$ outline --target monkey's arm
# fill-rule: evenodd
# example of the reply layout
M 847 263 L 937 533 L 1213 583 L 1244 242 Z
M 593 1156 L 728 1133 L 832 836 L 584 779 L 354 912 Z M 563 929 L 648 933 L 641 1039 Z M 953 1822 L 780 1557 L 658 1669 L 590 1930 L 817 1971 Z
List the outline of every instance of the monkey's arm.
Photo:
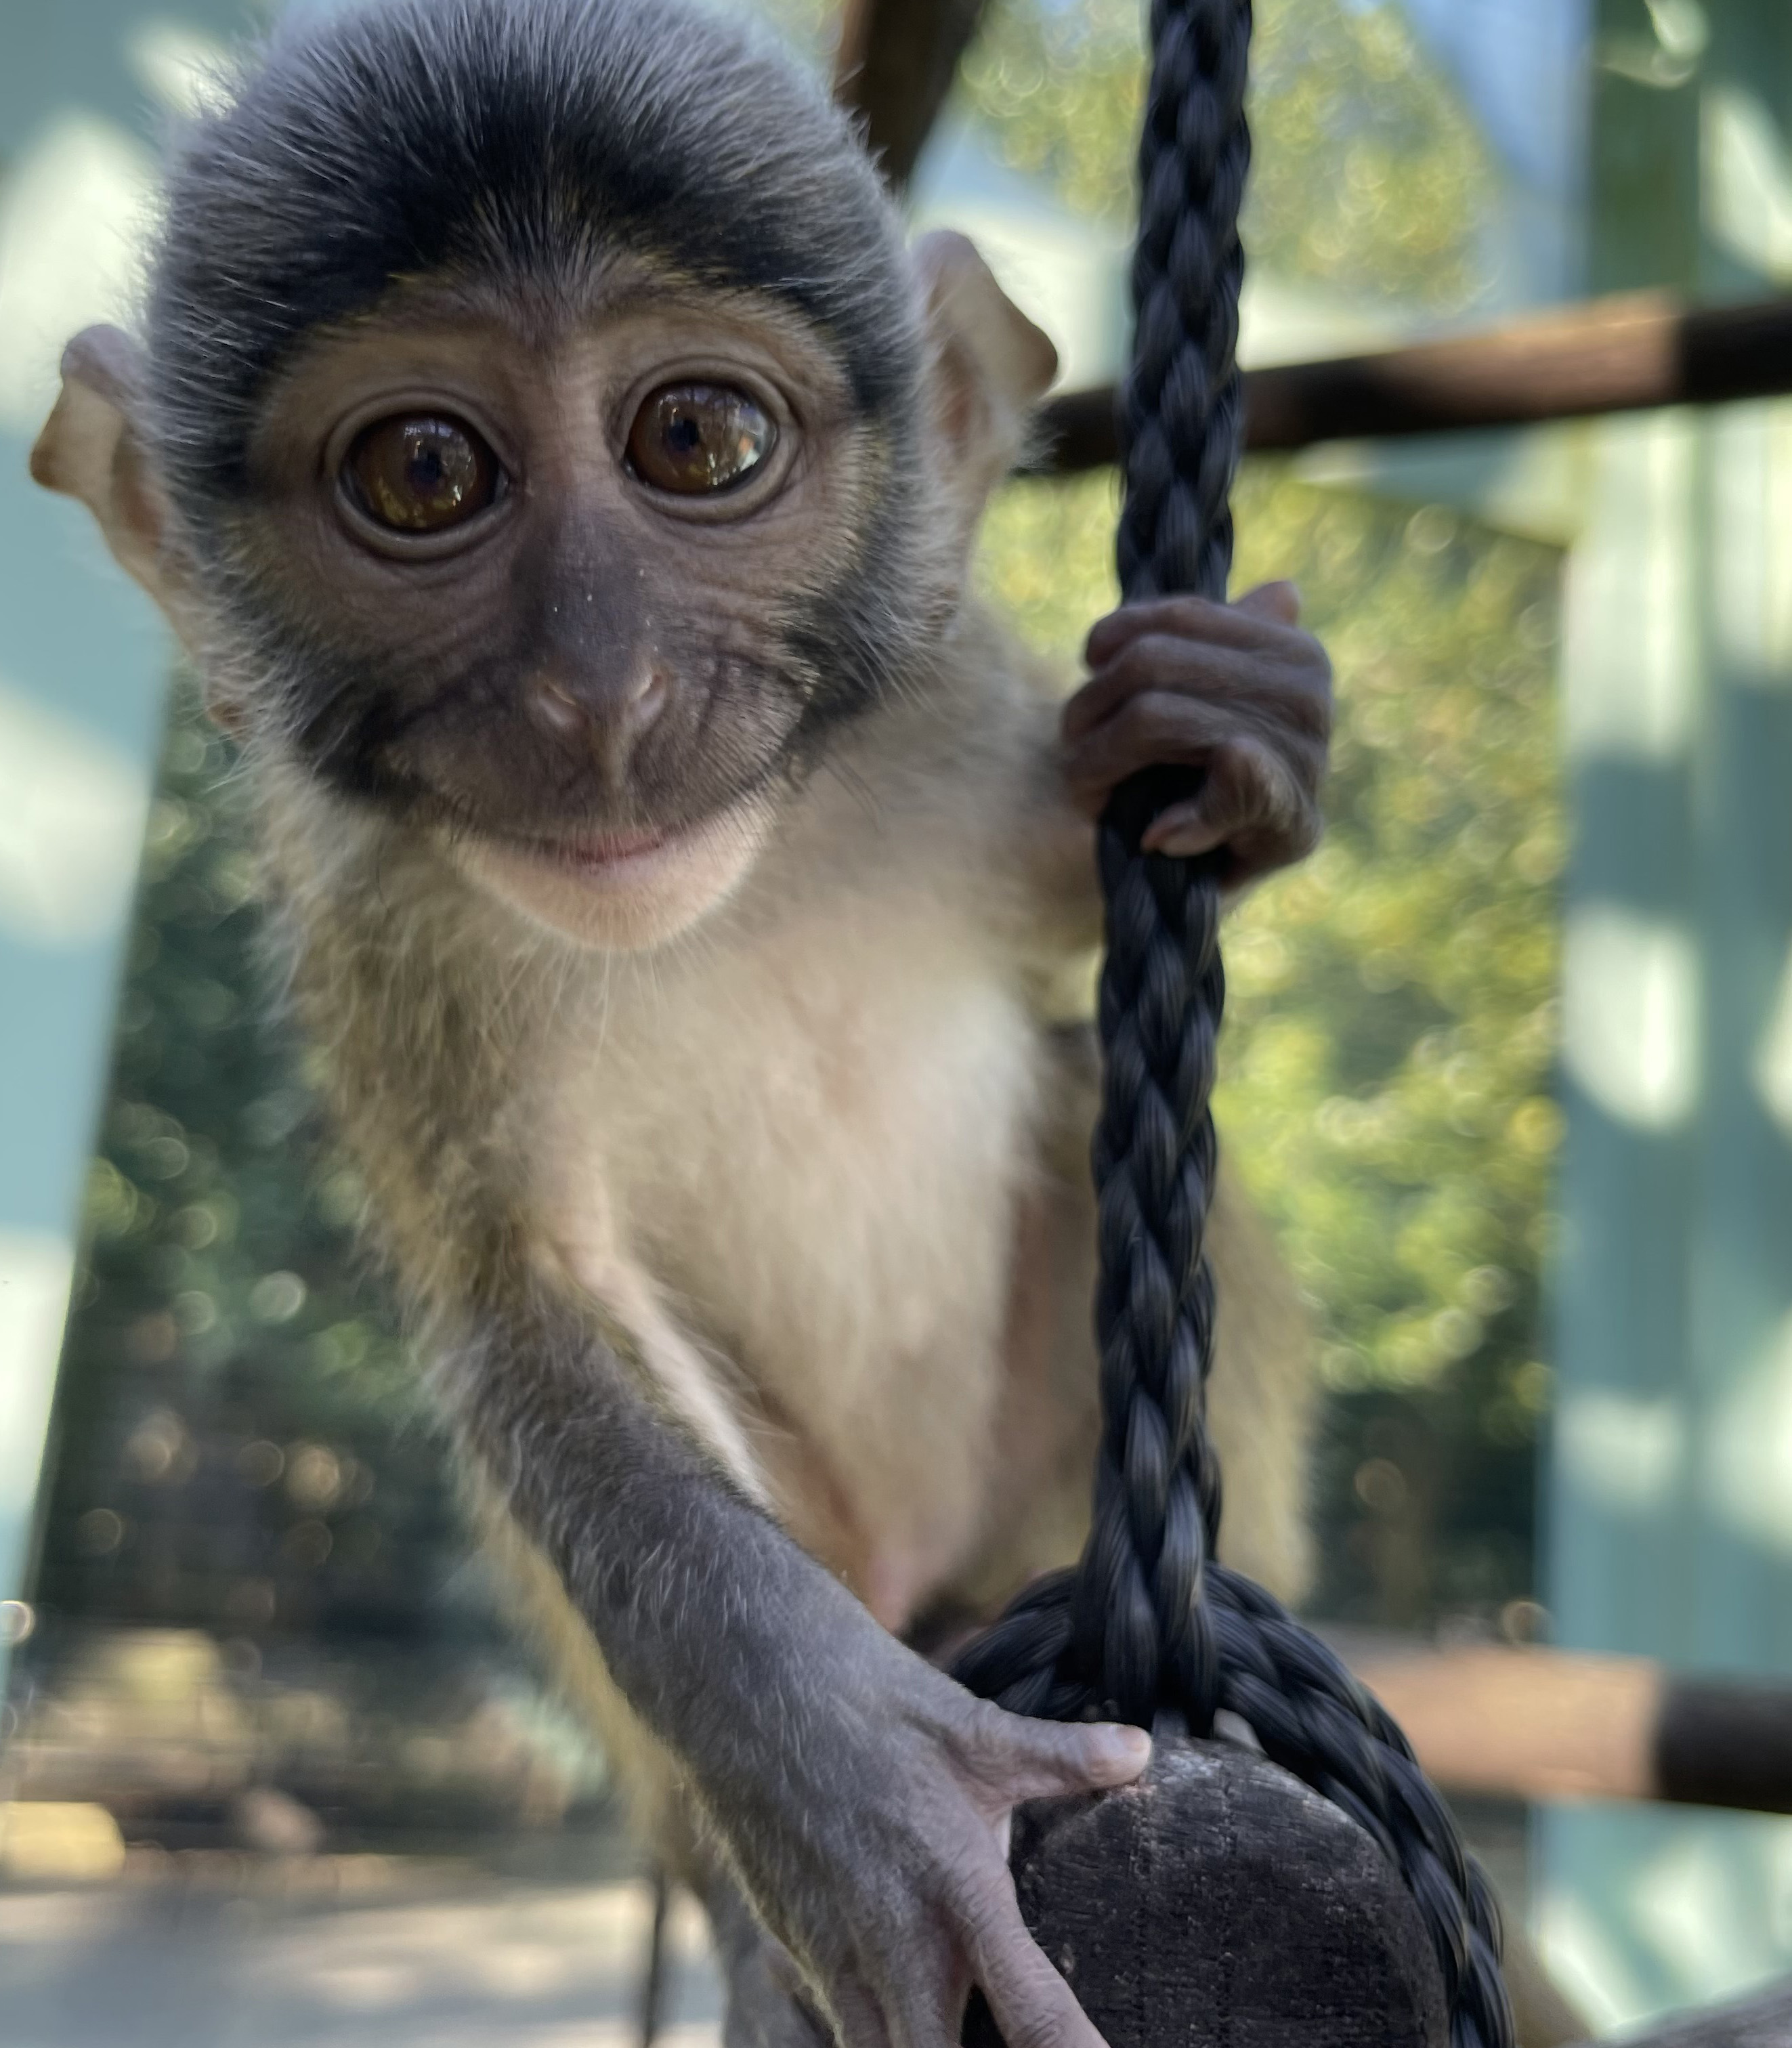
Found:
M 473 1325 L 448 1350 L 444 1386 L 464 1438 L 519 1524 L 556 1568 L 629 1702 L 681 1759 L 754 1902 L 848 2042 L 948 2048 L 972 1982 L 983 1988 L 1011 2048 L 1099 2048 L 1099 2038 L 1021 1922 L 1005 1860 L 1007 1814 L 1019 1800 L 1131 1781 L 1148 1751 L 1137 1731 L 1026 1721 L 978 1701 L 886 1634 L 855 1600 L 740 1494 L 578 1311 L 536 1286 L 522 1304 Z
M 1144 836 L 1147 850 L 1185 857 L 1221 851 L 1228 886 L 1237 889 L 1311 852 L 1321 832 L 1321 794 L 1332 712 L 1329 662 L 1318 642 L 1299 627 L 1299 594 L 1284 582 L 1263 585 L 1228 605 L 1192 597 L 1168 597 L 1124 607 L 1096 624 L 1085 648 L 1092 678 L 1065 705 L 1061 725 L 1064 774 L 1073 801 L 1087 816 L 1096 817 L 1118 785 L 1144 768 L 1178 765 L 1202 770 L 1200 789 L 1160 815 Z
M 1039 734 L 1019 802 L 1018 850 L 1045 951 L 1086 951 L 1100 941 L 1100 906 L 1094 875 L 1092 824 L 1117 786 L 1138 770 L 1169 765 L 1200 771 L 1199 788 L 1158 818 L 1145 840 L 1150 850 L 1186 857 L 1222 850 L 1227 888 L 1233 892 L 1308 854 L 1317 841 L 1332 708 L 1330 667 L 1320 643 L 1298 627 L 1299 598 L 1290 584 L 1268 584 L 1228 605 L 1174 597 L 1123 607 L 1096 625 L 1087 644 L 1091 677 L 1065 704 L 1054 732 Z

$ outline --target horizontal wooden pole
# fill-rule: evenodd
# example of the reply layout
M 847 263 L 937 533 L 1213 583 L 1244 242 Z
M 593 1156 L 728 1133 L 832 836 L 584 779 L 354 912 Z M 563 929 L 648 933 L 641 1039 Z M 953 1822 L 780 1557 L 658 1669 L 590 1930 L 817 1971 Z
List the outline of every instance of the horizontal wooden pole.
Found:
M 1405 1729 L 1428 1774 L 1449 1789 L 1548 1802 L 1592 1798 L 1658 1801 L 1792 1813 L 1792 1684 L 1678 1677 L 1651 1660 L 1487 1646 L 1444 1652 L 1356 1654 L 1352 1666 Z
M 1792 297 L 1733 307 L 1688 308 L 1666 294 L 1648 293 L 1607 297 L 1483 333 L 1370 354 L 1251 370 L 1243 376 L 1247 448 L 1253 452 L 1292 452 L 1336 440 L 1391 438 L 1506 427 L 1678 405 L 1714 405 L 1792 393 Z M 1118 456 L 1115 392 L 1107 388 L 1065 394 L 1047 403 L 1028 474 L 1069 474 L 1111 464 Z

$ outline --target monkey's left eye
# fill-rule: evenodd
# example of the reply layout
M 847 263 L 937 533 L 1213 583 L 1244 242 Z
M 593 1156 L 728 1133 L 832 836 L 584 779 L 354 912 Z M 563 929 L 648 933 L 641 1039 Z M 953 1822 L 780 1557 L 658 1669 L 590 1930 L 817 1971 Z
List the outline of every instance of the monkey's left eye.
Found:
M 665 386 L 648 395 L 634 418 L 627 440 L 627 459 L 635 475 L 658 489 L 682 495 L 720 492 L 739 483 L 771 452 L 777 430 L 766 413 L 747 394 L 730 386 L 693 382 Z
M 343 479 L 358 505 L 377 522 L 397 532 L 423 534 L 440 532 L 464 522 L 493 503 L 503 473 L 492 450 L 473 429 L 449 417 L 421 416 L 388 418 L 370 425 L 356 437 L 343 464 Z

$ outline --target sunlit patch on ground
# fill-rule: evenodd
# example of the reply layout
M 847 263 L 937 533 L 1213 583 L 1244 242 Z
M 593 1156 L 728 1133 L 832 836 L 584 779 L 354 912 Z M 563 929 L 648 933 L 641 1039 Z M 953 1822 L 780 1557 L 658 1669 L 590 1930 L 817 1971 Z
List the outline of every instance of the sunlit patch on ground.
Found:
M 215 2048 L 250 2041 L 268 2048 L 626 2048 L 639 2038 L 639 2000 L 652 1899 L 642 1881 L 588 1887 L 507 1887 L 489 1881 L 427 1887 L 402 1859 L 317 1859 L 317 1864 L 379 1862 L 381 1883 L 323 1903 L 282 1880 L 274 1865 L 238 1860 L 231 1872 L 170 1857 L 168 1869 L 135 1864 L 134 1877 L 102 1887 L 0 1890 L 0 2000 L 8 2048 Z M 681 1899 L 669 1916 L 665 2048 L 712 2048 L 719 2040 L 720 1996 L 700 1913 Z

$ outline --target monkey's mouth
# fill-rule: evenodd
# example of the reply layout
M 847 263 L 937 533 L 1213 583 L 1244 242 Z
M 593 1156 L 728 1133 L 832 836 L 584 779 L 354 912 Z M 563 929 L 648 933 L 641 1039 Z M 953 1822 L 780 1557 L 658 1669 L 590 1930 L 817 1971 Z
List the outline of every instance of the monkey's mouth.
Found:
M 673 846 L 688 833 L 666 828 L 648 828 L 627 831 L 575 833 L 560 837 L 535 839 L 522 842 L 517 849 L 549 865 L 579 874 L 601 876 L 614 874 Z
M 750 799 L 696 821 L 672 825 L 595 830 L 584 827 L 549 834 L 457 835 L 448 842 L 452 856 L 474 879 L 537 922 L 585 944 L 627 949 L 655 944 L 683 929 L 733 892 L 753 864 L 771 826 L 771 808 L 762 800 Z

